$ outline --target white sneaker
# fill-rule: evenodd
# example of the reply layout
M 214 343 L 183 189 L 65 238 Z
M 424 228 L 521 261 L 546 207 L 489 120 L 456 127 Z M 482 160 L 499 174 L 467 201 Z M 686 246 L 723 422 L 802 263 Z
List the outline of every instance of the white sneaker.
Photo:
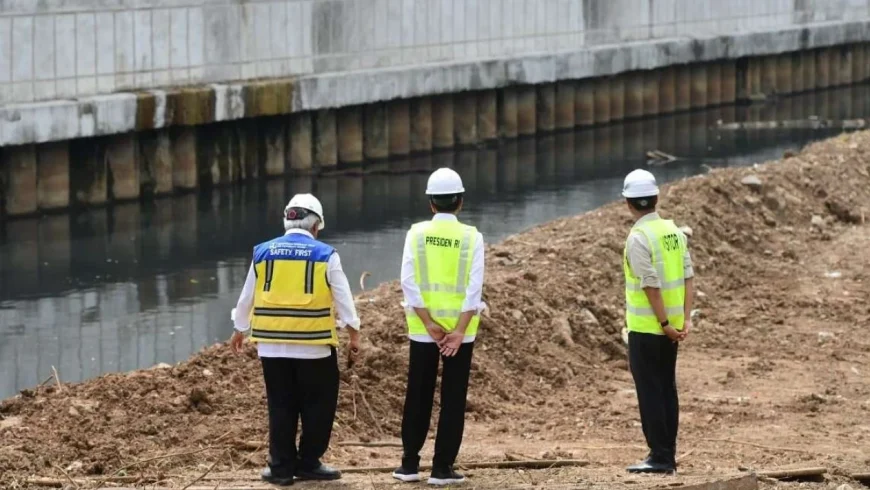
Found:
M 462 483 L 465 481 L 465 477 L 455 471 L 451 466 L 447 468 L 439 469 L 433 469 L 429 479 L 428 480 L 428 484 L 438 486 L 444 486 Z

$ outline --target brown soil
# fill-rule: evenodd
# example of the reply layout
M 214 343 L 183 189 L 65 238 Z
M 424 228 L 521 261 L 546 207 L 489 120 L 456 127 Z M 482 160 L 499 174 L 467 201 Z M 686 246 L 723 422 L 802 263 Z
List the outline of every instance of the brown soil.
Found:
M 870 131 L 821 142 L 788 159 L 752 168 L 716 171 L 667 186 L 662 199 L 662 214 L 694 229 L 690 242 L 698 276 L 698 313 L 694 332 L 681 350 L 679 368 L 682 408 L 680 481 L 737 473 L 739 467 L 762 469 L 790 466 L 826 466 L 833 480 L 870 467 L 870 426 L 866 422 L 870 405 L 870 344 L 865 333 L 870 321 L 870 282 L 868 278 L 870 229 L 862 224 L 870 208 Z M 622 204 L 617 203 L 586 214 L 549 223 L 488 248 L 485 298 L 491 309 L 483 318 L 475 359 L 462 461 L 501 460 L 519 457 L 587 459 L 587 468 L 538 471 L 476 470 L 473 481 L 481 488 L 566 484 L 608 488 L 667 485 L 670 480 L 627 477 L 621 467 L 645 455 L 633 389 L 619 333 L 623 324 L 621 260 L 622 245 L 631 221 Z M 13 489 L 36 475 L 63 479 L 62 467 L 72 477 L 113 474 L 135 462 L 176 453 L 199 452 L 140 462 L 121 473 L 165 478 L 173 485 L 185 484 L 217 462 L 205 480 L 220 475 L 251 485 L 265 460 L 266 416 L 261 371 L 253 349 L 234 357 L 225 345 L 214 345 L 179 365 L 105 376 L 81 384 L 34 388 L 0 404 L 0 483 Z M 397 439 L 408 357 L 398 284 L 394 281 L 357 298 L 364 327 L 366 358 L 352 373 L 344 371 L 334 441 Z M 395 465 L 400 451 L 395 448 L 357 448 L 333 445 L 326 460 L 343 467 Z M 388 483 L 388 476 L 347 476 L 349 488 L 370 488 Z M 741 182 L 747 175 L 756 175 L 762 183 L 758 188 Z

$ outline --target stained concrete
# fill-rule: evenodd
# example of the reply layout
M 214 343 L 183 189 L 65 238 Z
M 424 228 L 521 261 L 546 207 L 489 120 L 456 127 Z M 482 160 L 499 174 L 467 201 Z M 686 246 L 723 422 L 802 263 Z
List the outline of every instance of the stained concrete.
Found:
M 325 109 L 469 90 L 475 91 L 505 87 L 512 84 L 527 85 L 609 76 L 632 71 L 753 56 L 773 56 L 788 52 L 817 49 L 817 77 L 823 86 L 844 78 L 847 70 L 853 71 L 855 62 L 838 58 L 831 62 L 830 47 L 870 42 L 870 23 L 860 20 L 844 20 L 793 26 L 773 26 L 766 30 L 738 31 L 734 33 L 641 40 L 627 44 L 582 45 L 575 51 L 552 53 L 528 53 L 487 61 L 452 60 L 447 62 L 374 69 L 302 74 L 292 78 L 224 83 L 218 82 L 196 86 L 62 98 L 37 103 L 8 101 L 0 109 L 0 146 L 65 140 L 182 125 L 193 125 L 255 117 Z M 766 88 L 775 87 L 775 70 L 766 70 Z M 831 77 L 830 66 L 836 67 L 836 75 Z

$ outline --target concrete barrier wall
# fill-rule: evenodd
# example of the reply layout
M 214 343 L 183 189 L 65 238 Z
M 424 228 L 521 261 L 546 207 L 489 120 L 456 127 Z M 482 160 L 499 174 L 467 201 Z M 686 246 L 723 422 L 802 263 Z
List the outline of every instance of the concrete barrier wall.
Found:
M 99 13 L 86 10 L 86 0 L 0 0 L 0 95 L 36 95 L 37 85 L 54 86 L 56 99 L 33 102 L 17 100 L 0 105 L 0 216 L 20 216 L 71 207 L 86 207 L 266 177 L 329 171 L 338 166 L 472 146 L 501 138 L 513 138 L 708 107 L 777 94 L 793 94 L 870 80 L 870 0 L 728 0 L 411 0 L 314 0 L 310 1 L 172 0 L 99 0 Z M 110 94 L 98 94 L 103 76 Z
M 578 51 L 591 46 L 654 39 L 686 37 L 698 38 L 768 31 L 822 22 L 862 20 L 870 16 L 868 0 L 325 0 L 41 0 L 7 0 L 0 3 L 0 104 L 82 97 L 120 91 L 378 69 L 511 58 L 532 54 Z

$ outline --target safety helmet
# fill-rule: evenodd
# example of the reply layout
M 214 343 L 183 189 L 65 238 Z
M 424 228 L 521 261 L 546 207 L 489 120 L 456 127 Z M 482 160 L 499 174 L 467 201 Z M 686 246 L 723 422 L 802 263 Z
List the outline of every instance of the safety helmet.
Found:
M 427 184 L 426 195 L 446 195 L 464 193 L 464 188 L 461 178 L 457 172 L 449 168 L 439 168 L 430 175 Z
M 651 172 L 642 169 L 638 169 L 631 172 L 625 177 L 622 195 L 627 198 L 636 198 L 658 196 L 659 190 L 655 178 Z
M 299 218 L 292 216 L 294 208 L 307 210 L 315 214 L 319 219 L 318 231 L 325 229 L 325 224 L 322 205 L 318 199 L 310 193 L 304 194 L 295 194 L 284 209 L 284 221 L 285 229 L 289 222 Z

